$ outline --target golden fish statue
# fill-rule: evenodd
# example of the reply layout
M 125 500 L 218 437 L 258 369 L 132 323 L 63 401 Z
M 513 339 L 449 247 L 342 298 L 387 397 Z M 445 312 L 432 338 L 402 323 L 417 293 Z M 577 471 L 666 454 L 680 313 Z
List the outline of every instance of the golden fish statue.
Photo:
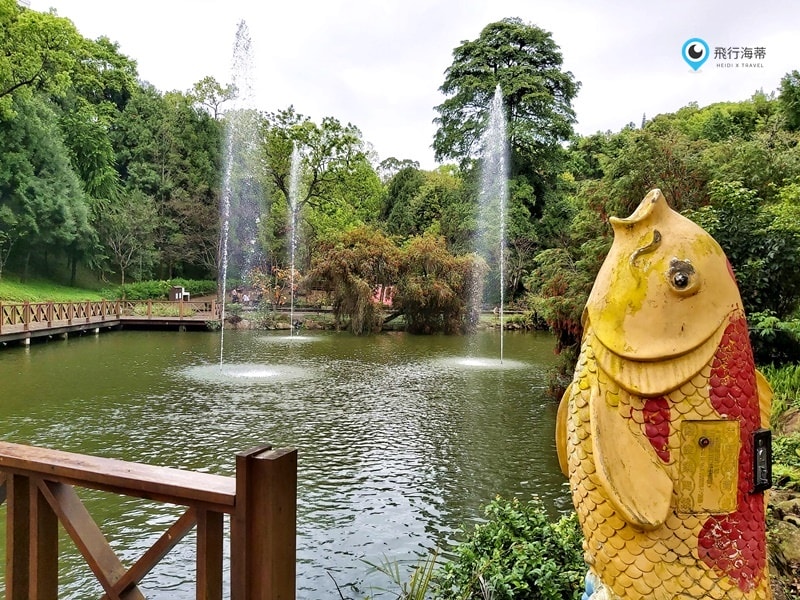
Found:
M 721 248 L 703 229 L 670 208 L 660 190 L 652 190 L 629 218 L 611 218 L 615 240 L 591 291 L 583 316 L 584 334 L 574 377 L 559 406 L 556 439 L 560 466 L 569 479 L 572 496 L 584 536 L 585 559 L 589 567 L 584 600 L 771 599 L 765 529 L 765 491 L 771 484 L 771 450 L 768 423 L 771 389 L 755 367 L 742 303 L 732 270 Z

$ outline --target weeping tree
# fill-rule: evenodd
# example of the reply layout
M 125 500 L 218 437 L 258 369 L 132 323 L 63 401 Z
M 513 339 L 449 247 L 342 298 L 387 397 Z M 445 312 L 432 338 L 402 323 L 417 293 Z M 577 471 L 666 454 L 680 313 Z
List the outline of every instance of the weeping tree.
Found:
M 354 334 L 359 335 L 380 330 L 383 320 L 383 305 L 373 300 L 374 291 L 380 286 L 392 285 L 396 281 L 399 250 L 391 240 L 379 231 L 367 226 L 362 226 L 347 231 L 336 237 L 320 243 L 305 284 L 321 287 L 330 293 L 337 330 L 341 328 L 344 318 L 348 320 L 350 329 Z
M 475 254 L 456 256 L 448 251 L 443 237 L 426 234 L 412 239 L 404 249 L 400 259 L 398 284 L 393 301 L 393 307 L 405 315 L 408 330 L 413 333 L 427 333 L 442 332 L 450 334 L 464 332 L 474 329 L 478 316 L 472 313 L 470 300 L 473 293 L 481 293 L 487 268 L 485 261 Z

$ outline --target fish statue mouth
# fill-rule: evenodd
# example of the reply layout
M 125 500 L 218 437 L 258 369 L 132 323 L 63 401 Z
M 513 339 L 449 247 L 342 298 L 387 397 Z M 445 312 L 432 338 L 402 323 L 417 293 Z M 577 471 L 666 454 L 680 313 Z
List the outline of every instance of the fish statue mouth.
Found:
M 627 218 L 611 217 L 610 222 L 614 232 L 614 242 L 598 274 L 586 305 L 586 318 L 600 344 L 610 352 L 626 360 L 655 361 L 668 359 L 691 352 L 717 335 L 720 327 L 731 312 L 742 310 L 741 300 L 732 270 L 719 244 L 703 229 L 671 208 L 660 190 L 654 189 L 647 194 L 633 213 Z

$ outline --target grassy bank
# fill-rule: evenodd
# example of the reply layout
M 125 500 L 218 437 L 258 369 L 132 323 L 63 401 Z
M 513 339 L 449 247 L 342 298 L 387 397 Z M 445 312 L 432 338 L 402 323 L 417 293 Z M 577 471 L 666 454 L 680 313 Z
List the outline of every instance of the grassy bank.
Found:
M 103 299 L 101 293 L 96 290 L 92 290 L 61 285 L 45 280 L 29 280 L 23 283 L 12 278 L 4 277 L 0 282 L 0 302 L 44 302 L 48 301 L 61 302 L 96 300 Z

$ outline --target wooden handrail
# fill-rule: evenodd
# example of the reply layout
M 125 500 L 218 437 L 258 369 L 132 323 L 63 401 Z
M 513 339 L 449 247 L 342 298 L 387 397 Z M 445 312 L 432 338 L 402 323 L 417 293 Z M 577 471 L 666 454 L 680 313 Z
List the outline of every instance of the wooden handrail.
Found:
M 219 318 L 216 301 L 195 300 L 163 301 L 144 300 L 140 301 L 117 301 L 111 302 L 101 301 L 65 302 L 24 302 L 18 303 L 0 302 L 0 334 L 39 331 L 54 328 L 83 324 L 87 326 L 94 323 L 99 324 L 110 319 L 155 319 L 162 318 L 172 320 L 214 320 Z M 160 315 L 155 308 L 163 309 L 167 314 Z
M 212 506 L 220 512 L 231 513 L 235 507 L 236 479 L 229 477 L 80 454 L 0 441 L 0 470 L 36 475 L 45 479 L 125 495 L 181 505 L 200 504 Z
M 236 455 L 236 478 L 73 453 L 0 441 L 0 503 L 7 502 L 6 555 L 6 599 L 11 600 L 57 600 L 58 522 L 62 524 L 105 591 L 101 600 L 145 600 L 137 585 L 192 528 L 197 529 L 196 594 L 197 600 L 222 600 L 223 514 L 231 514 L 231 600 L 292 600 L 295 596 L 297 451 L 293 449 L 273 450 L 266 444 Z M 130 568 L 123 565 L 74 490 L 73 485 L 189 507 Z

